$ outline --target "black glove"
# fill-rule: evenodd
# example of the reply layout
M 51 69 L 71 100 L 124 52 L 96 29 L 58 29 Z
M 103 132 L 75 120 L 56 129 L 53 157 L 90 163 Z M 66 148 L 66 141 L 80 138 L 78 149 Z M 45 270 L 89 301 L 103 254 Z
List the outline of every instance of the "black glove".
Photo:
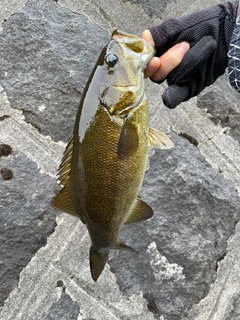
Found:
M 210 7 L 182 17 L 178 19 L 169 19 L 159 25 L 149 28 L 154 40 L 156 48 L 156 56 L 161 56 L 174 45 L 180 42 L 185 41 L 189 42 L 191 47 L 184 57 L 180 65 L 167 76 L 167 80 L 169 87 L 163 92 L 163 101 L 166 106 L 170 108 L 174 108 L 183 101 L 187 101 L 194 96 L 198 95 L 205 87 L 213 83 L 218 77 L 224 73 L 228 63 L 228 58 L 227 56 L 229 44 L 234 27 L 237 13 L 238 1 L 229 4 L 229 2 Z

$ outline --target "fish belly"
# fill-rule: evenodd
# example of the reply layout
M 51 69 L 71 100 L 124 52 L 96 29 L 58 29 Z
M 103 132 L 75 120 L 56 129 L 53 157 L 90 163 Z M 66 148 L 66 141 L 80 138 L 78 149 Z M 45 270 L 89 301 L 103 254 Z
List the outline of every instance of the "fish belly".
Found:
M 88 225 L 95 224 L 106 229 L 112 228 L 119 229 L 129 215 L 138 195 L 142 182 L 146 166 L 148 142 L 146 138 L 147 134 L 140 131 L 139 144 L 137 151 L 132 156 L 127 159 L 123 160 L 118 159 L 117 152 L 118 139 L 121 131 L 122 125 L 120 120 L 110 116 L 106 109 L 100 105 L 92 122 L 89 126 L 81 143 L 79 141 L 78 154 L 78 165 L 75 190 L 78 188 L 81 205 L 83 211 Z

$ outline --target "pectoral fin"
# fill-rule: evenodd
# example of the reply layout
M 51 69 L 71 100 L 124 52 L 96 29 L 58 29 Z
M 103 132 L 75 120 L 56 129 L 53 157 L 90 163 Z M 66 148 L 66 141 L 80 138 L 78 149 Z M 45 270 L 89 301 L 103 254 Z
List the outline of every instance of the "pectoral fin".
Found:
M 174 147 L 174 145 L 172 141 L 162 132 L 159 130 L 155 128 L 150 127 L 149 130 L 149 142 L 150 146 L 155 147 L 153 148 L 158 148 L 162 149 L 166 148 L 170 148 Z
M 153 211 L 151 207 L 149 206 L 144 202 L 138 198 L 135 206 L 127 220 L 126 220 L 124 224 L 128 224 L 141 221 L 146 220 L 152 217 L 153 215 Z
M 118 159 L 122 160 L 126 160 L 127 159 L 136 152 L 138 147 L 139 141 L 138 127 L 137 126 L 131 119 L 131 117 L 126 119 L 124 123 L 119 137 L 117 149 L 117 153 Z

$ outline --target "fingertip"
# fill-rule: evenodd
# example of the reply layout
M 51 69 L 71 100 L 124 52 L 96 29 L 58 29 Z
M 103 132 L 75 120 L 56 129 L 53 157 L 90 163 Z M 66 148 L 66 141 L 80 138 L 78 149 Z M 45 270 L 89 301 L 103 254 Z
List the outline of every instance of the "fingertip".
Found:
M 186 53 L 190 48 L 190 44 L 187 42 L 184 41 L 178 44 L 178 48 L 184 53 Z
M 153 46 L 155 46 L 155 44 L 151 33 L 149 29 L 147 29 L 143 31 L 141 37 L 146 41 Z
M 153 57 L 149 63 L 148 66 L 153 72 L 155 72 L 159 69 L 161 65 L 161 61 L 160 58 L 156 57 Z
M 161 81 L 165 79 L 171 71 L 173 71 L 181 62 L 186 52 L 190 49 L 190 45 L 189 43 L 184 41 L 184 42 L 179 43 L 174 46 L 161 56 L 161 66 L 151 78 L 155 81 Z

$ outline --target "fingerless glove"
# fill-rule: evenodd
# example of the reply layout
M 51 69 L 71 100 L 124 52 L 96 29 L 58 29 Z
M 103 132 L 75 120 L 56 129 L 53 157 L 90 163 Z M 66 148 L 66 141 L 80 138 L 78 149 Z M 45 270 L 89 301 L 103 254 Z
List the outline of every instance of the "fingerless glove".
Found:
M 183 101 L 187 101 L 194 96 L 198 95 L 205 87 L 213 83 L 218 77 L 224 73 L 228 63 L 228 58 L 227 54 L 236 19 L 238 5 L 238 1 L 231 2 L 233 3 L 228 2 L 203 9 L 188 15 L 182 17 L 178 19 L 169 19 L 159 25 L 149 28 L 154 40 L 156 48 L 156 55 L 160 56 L 174 45 L 180 42 L 185 41 L 189 42 L 191 47 L 184 57 L 180 65 L 167 76 L 167 80 L 169 87 L 163 92 L 163 102 L 168 108 L 173 108 Z

